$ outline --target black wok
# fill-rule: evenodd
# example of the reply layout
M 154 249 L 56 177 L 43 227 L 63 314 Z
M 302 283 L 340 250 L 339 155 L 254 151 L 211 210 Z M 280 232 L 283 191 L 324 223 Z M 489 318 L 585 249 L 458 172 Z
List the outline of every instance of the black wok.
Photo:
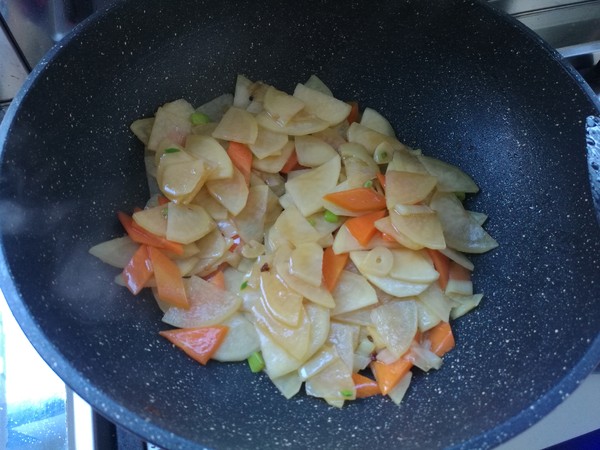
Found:
M 599 190 L 598 162 L 586 157 L 585 118 L 600 111 L 576 72 L 562 64 L 558 54 L 518 24 L 478 2 L 457 0 L 376 2 L 240 2 L 147 0 L 122 2 L 76 29 L 42 61 L 10 108 L 3 125 L 0 173 L 1 283 L 10 306 L 33 345 L 64 381 L 102 414 L 149 441 L 171 449 L 197 445 L 215 448 L 387 448 L 492 447 L 529 427 L 556 406 L 600 362 L 600 229 L 590 185 Z M 338 410 L 303 395 L 287 402 L 264 376 L 252 374 L 244 364 L 212 364 L 202 368 L 156 335 L 165 326 L 151 296 L 133 297 L 111 282 L 116 272 L 86 253 L 93 244 L 123 234 L 114 213 L 142 204 L 147 196 L 141 148 L 127 128 L 133 119 L 152 114 L 160 103 L 183 97 L 197 105 L 232 89 L 237 72 L 290 91 L 296 82 L 316 73 L 341 98 L 378 109 L 393 122 L 402 141 L 466 169 L 482 188 L 467 206 L 491 215 L 487 228 L 500 244 L 499 249 L 475 258 L 475 284 L 486 296 L 479 309 L 455 323 L 457 348 L 447 355 L 442 371 L 418 375 L 401 407 L 377 397 L 359 401 Z

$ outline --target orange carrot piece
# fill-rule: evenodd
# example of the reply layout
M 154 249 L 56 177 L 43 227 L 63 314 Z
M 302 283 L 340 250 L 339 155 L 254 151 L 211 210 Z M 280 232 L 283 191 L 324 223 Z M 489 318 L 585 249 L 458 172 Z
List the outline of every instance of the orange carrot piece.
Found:
M 386 215 L 386 210 L 380 210 L 360 216 L 349 218 L 351 219 L 346 220 L 345 224 L 352 235 L 362 246 L 366 246 L 375 235 L 378 230 L 375 226 L 375 221 L 376 221 L 382 218 Z
M 159 249 L 152 247 L 148 247 L 148 251 L 152 264 L 157 285 L 158 295 L 160 299 L 174 306 L 186 309 L 190 307 L 185 288 L 179 267 Z
M 330 293 L 335 289 L 342 272 L 347 263 L 349 255 L 348 253 L 335 254 L 332 247 L 327 247 L 324 252 L 323 257 L 322 270 L 324 284 Z
M 369 188 L 360 187 L 356 188 L 327 194 L 323 197 L 326 200 L 331 202 L 344 209 L 355 212 L 370 212 L 385 209 L 386 207 L 386 201 L 384 196 Z
M 385 175 L 382 173 L 377 173 L 376 175 L 379 182 L 383 189 L 385 190 L 386 186 L 386 184 Z
M 299 164 L 296 151 L 294 148 L 294 150 L 280 171 L 280 173 L 287 174 L 292 171 L 299 167 Z
M 440 357 L 455 347 L 455 341 L 450 324 L 447 322 L 440 322 L 440 323 L 425 333 L 424 339 L 430 342 L 431 345 L 430 350 Z
M 221 289 L 225 290 L 225 277 L 223 271 L 218 269 L 207 277 L 206 278 L 207 282 L 208 281 L 215 286 Z
M 381 392 L 384 395 L 388 394 L 408 372 L 412 368 L 413 364 L 409 361 L 401 358 L 389 365 L 379 361 L 375 361 L 371 362 L 370 366 Z
M 170 201 L 169 199 L 164 196 L 160 195 L 158 195 L 157 200 L 159 205 L 164 205 L 169 203 Z
M 125 229 L 130 238 L 135 242 L 162 249 L 167 250 L 179 255 L 183 254 L 184 250 L 182 244 L 170 241 L 162 237 L 156 235 L 146 230 L 137 224 L 135 222 L 131 216 L 123 212 L 118 212 L 117 214 L 120 222 Z
M 243 174 L 247 184 L 249 185 L 252 166 L 253 155 L 250 149 L 247 145 L 240 143 L 231 141 L 228 146 L 227 152 L 234 166 Z
M 462 281 L 471 281 L 471 272 L 463 266 L 459 264 L 454 261 L 449 261 L 449 279 L 457 280 Z
M 438 282 L 440 287 L 443 291 L 445 290 L 448 282 L 449 276 L 449 268 L 450 262 L 449 258 L 440 252 L 436 250 L 430 249 L 426 249 L 433 262 L 435 269 L 439 274 Z
M 353 373 L 352 378 L 354 382 L 356 390 L 356 398 L 364 398 L 372 396 L 381 394 L 381 391 L 377 382 L 367 377 L 357 373 Z
M 228 326 L 219 325 L 195 328 L 186 328 L 160 331 L 159 334 L 167 339 L 176 346 L 185 352 L 189 356 L 203 365 L 207 364 L 224 340 L 229 330 Z
M 360 118 L 359 106 L 357 102 L 355 101 L 349 101 L 351 102 L 346 102 L 351 106 L 351 110 L 347 118 L 347 122 L 350 124 L 355 123 L 353 122 L 358 122 Z
M 147 248 L 145 245 L 141 245 L 123 270 L 122 274 L 125 281 L 126 285 L 131 292 L 136 295 L 142 290 L 153 275 L 153 268 L 149 256 Z

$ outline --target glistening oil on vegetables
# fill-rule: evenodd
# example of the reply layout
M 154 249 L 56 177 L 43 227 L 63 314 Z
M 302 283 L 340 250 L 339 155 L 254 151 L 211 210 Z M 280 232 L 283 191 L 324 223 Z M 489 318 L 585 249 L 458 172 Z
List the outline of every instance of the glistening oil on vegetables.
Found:
M 142 210 L 118 213 L 126 235 L 95 245 L 89 252 L 123 271 L 114 279 L 135 294 L 149 287 L 171 328 L 159 334 L 203 365 L 211 361 L 247 361 L 249 371 L 266 373 L 286 399 L 293 397 L 304 386 L 307 395 L 323 398 L 329 404 L 341 408 L 345 401 L 382 394 L 399 404 L 409 387 L 413 366 L 425 371 L 441 368 L 443 355 L 455 346 L 450 321 L 477 307 L 483 295 L 474 293 L 470 274 L 475 268 L 465 254 L 487 252 L 499 244 L 481 227 L 488 216 L 463 208 L 464 195 L 479 192 L 476 183 L 460 169 L 400 143 L 390 123 L 375 110 L 337 99 L 316 75 L 289 94 L 267 84 L 238 75 L 234 94 L 225 94 L 197 108 L 182 99 L 160 106 L 153 117 L 136 120 L 130 128 L 145 146 L 145 160 L 151 196 Z

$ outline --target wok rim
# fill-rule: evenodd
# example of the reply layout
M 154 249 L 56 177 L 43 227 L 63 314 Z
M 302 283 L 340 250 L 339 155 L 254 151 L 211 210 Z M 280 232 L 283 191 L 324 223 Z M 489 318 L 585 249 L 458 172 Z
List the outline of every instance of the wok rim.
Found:
M 131 409 L 123 406 L 116 398 L 97 388 L 49 340 L 29 311 L 25 301 L 20 294 L 10 271 L 3 243 L 0 239 L 0 286 L 11 311 L 27 338 L 42 358 L 64 383 L 91 405 L 93 409 L 111 421 L 147 441 L 160 446 L 190 448 L 203 445 L 175 434 L 162 427 L 146 421 Z M 583 356 L 560 381 L 520 413 L 484 432 L 448 448 L 463 449 L 489 445 L 497 446 L 520 434 L 538 422 L 565 400 L 600 364 L 600 333 L 590 344 Z M 98 21 L 103 21 L 130 0 L 117 0 L 109 7 L 93 14 L 77 25 L 62 39 L 52 47 L 36 65 L 11 103 L 0 125 L 0 161 L 4 156 L 6 138 L 10 133 L 12 124 L 20 111 L 22 104 L 48 69 L 63 52 L 68 50 L 69 45 Z M 560 53 L 530 29 L 508 14 L 495 8 L 483 0 L 475 0 L 492 14 L 502 17 L 531 39 L 566 71 L 590 100 L 600 116 L 600 100 L 578 72 L 564 59 Z M 596 218 L 600 224 L 600 211 L 592 204 Z

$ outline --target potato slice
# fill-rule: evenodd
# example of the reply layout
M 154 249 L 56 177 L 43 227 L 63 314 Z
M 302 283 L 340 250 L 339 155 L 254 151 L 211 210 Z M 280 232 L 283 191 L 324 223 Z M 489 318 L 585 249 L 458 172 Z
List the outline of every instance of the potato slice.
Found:
M 417 296 L 417 299 L 421 302 L 442 321 L 447 322 L 450 320 L 450 311 L 454 305 L 448 296 L 446 296 L 437 283 L 432 283 L 428 288 Z
M 307 283 L 318 288 L 322 283 L 323 250 L 321 246 L 313 242 L 308 242 L 299 245 L 291 251 L 290 262 L 290 273 Z
M 333 96 L 332 92 L 324 82 L 315 75 L 313 73 L 309 78 L 303 85 L 307 87 L 320 92 L 326 95 Z
M 202 259 L 213 258 L 221 258 L 227 249 L 227 243 L 219 229 L 215 228 L 209 233 L 200 239 L 195 245 L 197 250 L 194 255 Z
M 341 273 L 338 283 L 332 293 L 335 305 L 332 311 L 332 315 L 338 315 L 361 309 L 368 306 L 376 304 L 378 301 L 375 290 L 363 276 L 346 270 Z
M 363 145 L 355 143 L 346 143 L 339 146 L 338 150 L 343 160 L 347 179 L 348 189 L 363 187 L 366 182 L 375 178 L 380 171 L 378 166 Z
M 309 358 L 319 350 L 324 344 L 328 338 L 330 326 L 330 309 L 308 301 L 305 305 L 305 310 L 311 323 L 311 332 L 309 350 L 306 357 Z
M 307 299 L 319 305 L 329 308 L 333 308 L 335 304 L 334 300 L 330 292 L 322 285 L 317 287 L 306 282 L 290 273 L 290 265 L 289 261 L 285 262 L 275 262 L 275 269 L 277 273 L 290 288 Z
M 126 235 L 125 236 L 106 241 L 96 245 L 89 249 L 89 253 L 104 262 L 114 267 L 123 268 L 127 265 L 139 247 L 139 245 Z
M 407 149 L 398 149 L 393 152 L 392 160 L 388 164 L 387 171 L 393 170 L 395 171 L 417 173 L 430 174 L 420 161 L 415 153 L 410 151 Z
M 399 208 L 403 205 L 396 205 L 395 209 L 391 209 L 389 217 L 394 228 L 400 233 L 404 234 L 412 241 L 425 247 L 433 249 L 442 249 L 446 247 L 442 225 L 438 216 L 434 210 L 416 213 L 411 208 L 408 214 L 401 214 L 398 210 L 404 211 L 408 208 Z
M 295 148 L 299 164 L 306 167 L 317 167 L 327 162 L 337 155 L 336 150 L 326 142 L 319 138 L 309 135 L 304 136 L 295 136 Z
M 293 96 L 301 100 L 305 105 L 304 110 L 310 114 L 314 115 L 320 119 L 329 123 L 329 125 L 337 125 L 347 118 L 351 110 L 351 105 L 328 95 L 301 84 L 297 84 Z
M 353 122 L 348 129 L 348 141 L 351 142 L 363 145 L 371 155 L 374 153 L 378 145 L 382 142 L 388 142 L 393 150 L 407 150 L 409 148 L 396 139 L 374 130 L 358 123 L 359 122 Z
M 393 258 L 393 264 L 389 274 L 393 278 L 409 282 L 420 283 L 431 283 L 439 278 L 439 274 L 435 269 L 431 260 L 424 253 L 411 250 L 399 249 L 395 249 L 391 251 Z
M 170 202 L 168 206 L 166 236 L 168 240 L 185 244 L 193 242 L 203 237 L 216 228 L 216 224 L 204 208 L 198 205 L 191 204 L 187 205 L 180 205 Z
M 387 170 L 385 175 L 386 193 L 386 202 L 389 209 L 393 208 L 397 204 L 413 204 L 418 203 L 426 199 L 436 186 L 437 180 L 434 176 L 418 173 Z
M 144 229 L 152 233 L 162 237 L 166 236 L 167 232 L 167 215 L 168 205 L 160 205 L 134 212 L 132 216 L 134 221 Z
M 293 141 L 288 141 L 288 143 L 281 149 L 281 153 L 278 155 L 273 155 L 262 158 L 264 159 L 253 158 L 252 164 L 252 168 L 267 173 L 272 174 L 276 174 L 281 171 L 285 164 L 288 160 L 294 150 L 294 145 Z
M 233 218 L 233 221 L 237 227 L 238 233 L 244 242 L 257 241 L 262 242 L 264 237 L 264 228 L 268 202 L 269 187 L 264 185 L 250 187 L 246 204 L 244 208 L 238 215 Z
M 298 369 L 298 374 L 301 380 L 305 381 L 307 379 L 315 375 L 322 370 L 339 357 L 336 349 L 333 345 L 325 344 L 309 359 Z
M 353 368 L 354 350 L 358 344 L 360 327 L 355 325 L 333 322 L 332 321 L 330 328 L 330 333 L 327 341 L 334 345 L 338 355 L 346 365 L 351 372 Z
M 293 372 L 274 378 L 270 379 L 280 392 L 286 399 L 290 399 L 299 392 L 302 386 L 303 382 L 297 372 Z
M 253 318 L 257 326 L 264 332 L 273 339 L 275 343 L 283 349 L 296 360 L 303 361 L 306 357 L 310 344 L 310 333 L 311 323 L 303 307 L 300 310 L 299 326 L 293 328 L 283 324 L 273 318 L 265 308 L 263 302 L 255 302 L 251 307 Z
M 467 253 L 484 253 L 498 246 L 498 242 L 486 232 L 464 208 L 462 204 L 453 193 L 448 193 L 436 192 L 433 196 L 430 203 L 431 208 L 437 212 L 446 241 L 447 245 L 455 250 Z
M 211 196 L 207 189 L 206 184 L 196 195 L 190 203 L 199 205 L 205 208 L 214 220 L 222 220 L 227 219 L 228 215 L 227 209 L 219 202 L 215 198 Z
M 386 293 L 395 297 L 409 297 L 417 295 L 424 291 L 429 285 L 425 283 L 421 283 L 409 282 L 392 278 L 390 275 L 386 276 L 378 276 L 370 274 L 371 273 L 361 271 L 361 274 L 372 284 Z M 367 252 L 350 252 L 350 258 L 355 265 L 359 269 L 364 266 L 364 260 L 367 256 Z
M 278 344 L 271 335 L 260 327 L 256 326 L 256 331 L 259 337 L 261 351 L 265 364 L 265 371 L 272 380 L 295 372 L 304 362 L 293 357 Z
M 224 340 L 211 358 L 223 362 L 240 361 L 244 361 L 254 352 L 260 350 L 260 342 L 254 326 L 242 313 L 236 313 L 223 323 L 229 330 Z
M 258 159 L 262 159 L 268 156 L 277 155 L 281 155 L 283 147 L 287 144 L 289 139 L 287 134 L 277 133 L 263 127 L 259 126 L 257 139 L 254 144 L 250 144 L 249 147 L 252 152 Z
M 274 119 L 265 111 L 264 111 L 256 115 L 256 120 L 259 125 L 272 131 L 275 132 L 296 136 L 306 135 L 322 131 L 329 127 L 329 123 L 314 116 L 302 111 L 297 114 L 288 122 L 284 125 L 281 124 Z
M 190 117 L 194 110 L 193 106 L 185 100 L 181 99 L 165 104 L 157 109 L 152 128 L 147 145 L 150 150 L 157 150 L 160 142 L 166 139 L 181 145 L 185 142 L 185 138 L 191 131 L 192 123 L 191 125 Z
M 246 205 L 249 193 L 249 190 L 244 176 L 235 166 L 233 169 L 233 176 L 231 179 L 223 180 L 209 180 L 206 184 L 209 193 L 234 216 L 240 213 Z
M 289 123 L 291 119 L 305 107 L 304 102 L 300 99 L 290 95 L 271 86 L 265 91 L 265 95 L 263 101 L 263 106 L 270 118 L 278 124 L 284 126 Z
M 286 190 L 292 198 L 294 203 L 305 217 L 323 209 L 323 202 L 322 197 L 333 190 L 337 184 L 341 169 L 341 158 L 336 154 L 332 159 L 320 166 L 295 177 L 285 183 Z
M 197 276 L 192 276 L 189 280 L 185 280 L 186 292 L 190 305 L 189 309 L 185 309 L 174 307 L 169 308 L 162 318 L 163 322 L 179 328 L 189 328 L 207 326 L 221 323 L 234 314 L 239 308 L 241 304 L 241 299 L 236 295 L 219 288 Z
M 352 400 L 356 398 L 356 390 L 351 371 L 339 356 L 334 361 L 306 381 L 305 388 L 307 395 L 309 395 L 325 399 L 331 405 L 340 408 L 345 400 Z
M 204 160 L 200 159 L 193 159 L 189 161 L 175 162 L 171 162 L 170 154 L 165 154 L 161 159 L 158 170 L 158 178 L 159 186 L 164 195 L 175 203 L 189 203 L 200 190 L 210 175 L 211 170 Z
M 261 298 L 264 307 L 271 317 L 286 326 L 293 328 L 299 327 L 303 311 L 303 300 L 302 296 L 292 291 L 280 280 L 278 276 L 268 271 L 260 273 L 260 284 Z
M 366 107 L 363 112 L 361 117 L 360 124 L 367 127 L 380 133 L 391 137 L 396 139 L 396 136 L 393 128 L 388 120 L 378 112 L 372 108 Z
M 387 216 L 381 219 L 380 219 L 375 222 L 375 227 L 380 231 L 385 234 L 389 237 L 393 238 L 397 243 L 403 246 L 412 250 L 419 250 L 423 248 L 423 245 L 417 243 L 410 239 L 405 235 L 396 230 L 392 224 L 390 217 L 391 216 Z
M 438 179 L 437 190 L 441 192 L 454 192 L 475 193 L 479 191 L 478 187 L 471 177 L 456 166 L 435 158 L 428 157 L 420 154 L 417 159 L 422 163 L 429 173 Z
M 212 167 L 208 180 L 217 179 L 227 179 L 233 177 L 233 165 L 226 151 L 217 140 L 209 136 L 195 135 L 190 135 L 186 140 L 185 151 L 195 157 L 205 159 Z
M 256 119 L 251 113 L 239 108 L 232 107 L 224 114 L 212 135 L 214 138 L 229 141 L 233 141 L 245 144 L 254 144 L 258 135 L 258 127 Z
M 144 118 L 136 120 L 130 125 L 130 129 L 139 140 L 147 147 L 152 129 L 155 121 L 154 116 L 149 118 Z
M 371 315 L 372 321 L 377 331 L 385 343 L 387 348 L 396 359 L 401 357 L 409 348 L 414 338 L 417 331 L 417 307 L 414 300 L 400 300 L 390 302 L 377 307 L 372 310 Z
M 272 228 L 283 241 L 277 243 L 291 242 L 295 247 L 305 243 L 318 241 L 321 237 L 319 233 L 294 206 L 284 209 L 272 227 Z

